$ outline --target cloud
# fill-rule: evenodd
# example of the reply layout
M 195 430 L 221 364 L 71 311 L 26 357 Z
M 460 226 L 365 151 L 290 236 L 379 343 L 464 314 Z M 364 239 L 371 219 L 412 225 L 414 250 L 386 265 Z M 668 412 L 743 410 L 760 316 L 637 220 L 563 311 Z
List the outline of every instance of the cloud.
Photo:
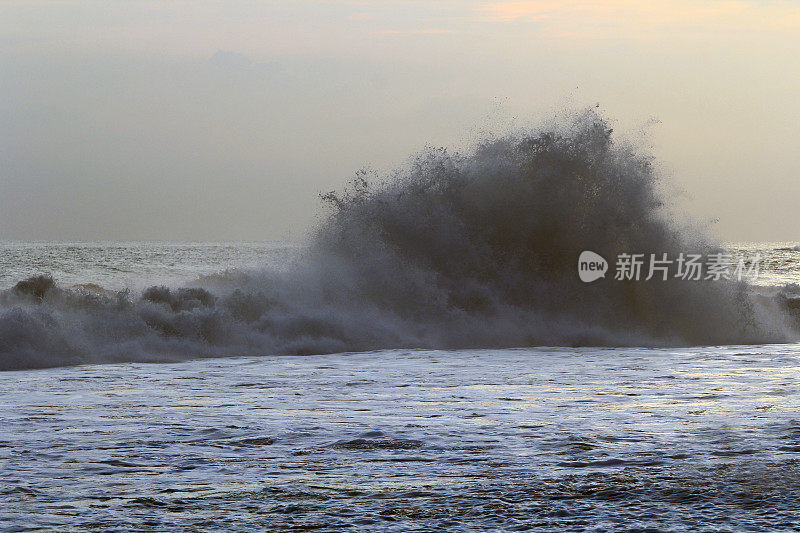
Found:
M 554 2 L 534 1 L 518 1 L 490 2 L 478 8 L 484 15 L 484 20 L 498 22 L 507 22 L 522 19 L 537 19 L 547 17 L 551 12 L 563 7 L 566 3 Z
M 668 2 L 654 2 L 647 0 L 566 0 L 559 2 L 543 0 L 513 0 L 496 2 L 483 2 L 477 9 L 478 19 L 483 22 L 501 23 L 543 21 L 543 26 L 552 30 L 553 35 L 568 36 L 601 37 L 653 35 L 657 32 L 695 28 L 705 31 L 726 30 L 766 31 L 796 29 L 800 27 L 800 6 L 786 2 L 760 2 L 749 0 L 676 0 Z
M 380 35 L 441 35 L 457 33 L 456 30 L 448 29 L 429 28 L 431 29 L 421 29 L 399 30 L 392 29 L 390 30 L 381 30 L 377 32 Z
M 354 13 L 347 18 L 352 21 L 359 21 L 357 22 L 374 20 L 376 17 L 374 13 L 366 12 L 360 12 Z
M 236 52 L 224 50 L 219 50 L 208 59 L 209 66 L 222 71 L 238 71 L 250 69 L 253 65 L 252 61 L 245 55 Z

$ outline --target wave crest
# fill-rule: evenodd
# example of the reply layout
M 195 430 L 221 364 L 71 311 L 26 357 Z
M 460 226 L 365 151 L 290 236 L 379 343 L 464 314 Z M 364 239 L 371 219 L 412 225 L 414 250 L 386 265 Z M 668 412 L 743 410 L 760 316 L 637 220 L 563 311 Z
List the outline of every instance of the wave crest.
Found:
M 475 348 L 545 345 L 640 345 L 742 344 L 791 341 L 797 338 L 797 321 L 786 298 L 758 296 L 746 285 L 727 282 L 669 280 L 647 282 L 604 279 L 585 285 L 577 277 L 576 262 L 581 250 L 592 250 L 607 258 L 623 253 L 706 253 L 718 249 L 694 227 L 669 216 L 651 158 L 614 139 L 607 121 L 588 112 L 566 126 L 485 142 L 466 155 L 433 148 L 417 156 L 408 166 L 371 185 L 362 172 L 345 192 L 323 195 L 333 212 L 315 233 L 308 248 L 287 271 L 211 276 L 188 288 L 151 287 L 139 295 L 112 293 L 90 285 L 71 289 L 60 288 L 47 276 L 28 279 L 0 295 L 0 369 L 28 368 L 89 362 L 178 360 L 183 358 L 255 354 L 298 354 L 410 347 Z

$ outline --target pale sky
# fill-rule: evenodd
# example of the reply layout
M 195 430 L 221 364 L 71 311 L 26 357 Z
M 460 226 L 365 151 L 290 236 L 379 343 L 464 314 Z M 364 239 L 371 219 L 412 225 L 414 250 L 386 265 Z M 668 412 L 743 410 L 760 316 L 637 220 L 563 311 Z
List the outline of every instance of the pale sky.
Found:
M 302 1 L 23 1 L 0 1 L 0 239 L 107 240 L 268 240 L 300 237 L 319 215 L 318 193 L 341 187 L 361 167 L 390 170 L 427 145 L 465 148 L 485 134 L 531 126 L 558 113 L 597 104 L 622 133 L 650 147 L 665 174 L 686 194 L 686 209 L 702 220 L 718 219 L 715 231 L 725 240 L 800 240 L 800 2 L 703 0 L 647 1 Z

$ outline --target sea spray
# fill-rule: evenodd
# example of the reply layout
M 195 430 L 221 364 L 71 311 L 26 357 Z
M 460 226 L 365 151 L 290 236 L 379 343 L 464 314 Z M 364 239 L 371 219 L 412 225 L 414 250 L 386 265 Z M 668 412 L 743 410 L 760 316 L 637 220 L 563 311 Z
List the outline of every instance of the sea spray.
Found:
M 345 192 L 322 195 L 332 210 L 289 269 L 206 276 L 191 288 L 151 287 L 140 294 L 112 293 L 90 286 L 63 288 L 46 276 L 24 280 L 0 295 L 0 370 L 88 363 L 131 361 L 173 361 L 187 358 L 243 355 L 298 354 L 402 348 L 479 348 L 548 345 L 616 345 L 663 346 L 783 342 L 796 339 L 796 320 L 789 296 L 759 297 L 746 284 L 724 281 L 650 280 L 614 280 L 610 275 L 586 285 L 576 274 L 577 257 L 586 249 L 609 259 L 623 253 L 660 254 L 707 253 L 720 248 L 690 224 L 674 218 L 665 203 L 651 157 L 615 140 L 608 122 L 590 111 L 562 126 L 486 141 L 470 153 L 453 154 L 443 149 L 428 149 L 392 175 L 371 183 L 361 174 Z

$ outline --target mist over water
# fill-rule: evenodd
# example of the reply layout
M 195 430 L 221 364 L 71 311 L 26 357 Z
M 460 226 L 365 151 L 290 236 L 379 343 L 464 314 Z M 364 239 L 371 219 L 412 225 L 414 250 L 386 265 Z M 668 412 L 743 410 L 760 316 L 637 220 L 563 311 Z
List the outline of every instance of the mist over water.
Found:
M 558 126 L 486 141 L 470 153 L 453 154 L 443 149 L 428 149 L 391 175 L 371 181 L 360 173 L 347 191 L 322 196 L 332 210 L 307 244 L 280 267 L 206 275 L 185 288 L 156 284 L 147 289 L 116 292 L 85 278 L 83 284 L 60 285 L 47 276 L 25 279 L 0 294 L 0 370 L 105 362 L 178 360 L 186 358 L 276 354 L 304 354 L 401 348 L 491 348 L 550 345 L 668 346 L 786 342 L 797 339 L 796 286 L 764 293 L 741 283 L 679 280 L 615 281 L 610 276 L 590 284 L 581 283 L 576 270 L 579 252 L 589 249 L 611 259 L 622 253 L 706 253 L 719 249 L 697 226 L 671 215 L 650 156 L 615 138 L 607 121 L 591 111 Z

